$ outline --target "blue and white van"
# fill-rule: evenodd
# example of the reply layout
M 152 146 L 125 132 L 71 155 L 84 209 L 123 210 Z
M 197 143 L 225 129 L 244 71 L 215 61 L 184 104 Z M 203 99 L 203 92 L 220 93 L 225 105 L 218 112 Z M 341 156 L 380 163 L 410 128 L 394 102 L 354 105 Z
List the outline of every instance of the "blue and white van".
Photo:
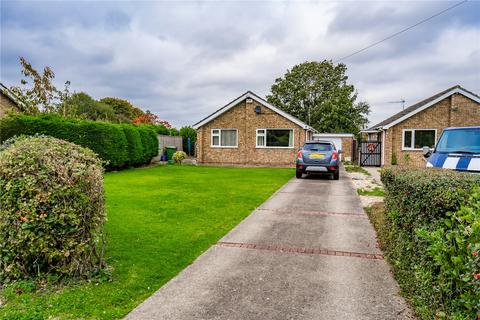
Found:
M 431 167 L 471 172 L 480 172 L 480 126 L 476 126 L 472 127 L 468 127 L 448 128 L 444 129 L 433 151 L 428 147 L 423 148 L 424 157 L 427 158 L 427 167 Z

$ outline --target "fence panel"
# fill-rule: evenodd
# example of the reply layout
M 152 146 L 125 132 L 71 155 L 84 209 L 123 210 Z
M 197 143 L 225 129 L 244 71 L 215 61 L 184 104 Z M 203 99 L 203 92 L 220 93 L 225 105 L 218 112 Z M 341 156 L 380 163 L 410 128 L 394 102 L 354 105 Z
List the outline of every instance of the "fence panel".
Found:
M 165 151 L 165 147 L 170 146 L 175 146 L 177 149 L 177 151 L 183 151 L 183 140 L 181 136 L 176 136 L 158 135 L 158 144 L 159 152 L 158 156 L 153 159 L 153 161 L 159 161 L 161 156 L 164 152 Z

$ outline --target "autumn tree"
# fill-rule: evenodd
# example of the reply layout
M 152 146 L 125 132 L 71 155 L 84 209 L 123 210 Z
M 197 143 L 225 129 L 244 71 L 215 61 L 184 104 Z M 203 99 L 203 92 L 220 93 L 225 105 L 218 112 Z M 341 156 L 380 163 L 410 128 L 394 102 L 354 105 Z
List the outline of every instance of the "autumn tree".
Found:
M 171 124 L 168 121 L 160 119 L 160 117 L 152 113 L 151 111 L 147 110 L 145 113 L 139 116 L 133 120 L 133 123 L 138 125 L 139 124 L 145 124 L 150 125 L 163 126 L 168 129 L 172 128 Z
M 40 112 L 56 112 L 62 101 L 69 93 L 68 88 L 70 84 L 70 81 L 65 82 L 65 89 L 62 91 L 58 90 L 53 83 L 53 79 L 55 78 L 55 74 L 49 66 L 44 67 L 43 72 L 37 71 L 24 57 L 20 57 L 19 61 L 22 68 L 21 73 L 23 77 L 21 80 L 21 86 L 14 86 L 10 87 L 11 92 L 15 95 L 24 107 L 24 113 L 33 114 Z
M 347 84 L 346 67 L 343 63 L 334 65 L 331 61 L 325 60 L 320 62 L 312 61 L 296 65 L 282 77 L 277 79 L 271 88 L 271 92 L 267 97 L 268 102 L 291 114 L 315 128 L 320 132 L 344 132 L 357 134 L 362 127 L 368 122 L 367 117 L 370 110 L 368 103 L 364 102 L 357 102 L 357 93 L 353 85 Z

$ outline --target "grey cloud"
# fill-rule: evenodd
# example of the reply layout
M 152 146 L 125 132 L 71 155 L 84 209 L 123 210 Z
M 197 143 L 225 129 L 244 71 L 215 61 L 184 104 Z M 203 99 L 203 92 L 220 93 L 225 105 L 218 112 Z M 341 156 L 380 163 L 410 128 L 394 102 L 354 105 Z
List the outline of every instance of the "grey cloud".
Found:
M 1 19 L 2 81 L 9 85 L 18 83 L 20 76 L 17 58 L 22 54 L 38 68 L 49 65 L 54 68 L 59 84 L 70 79 L 74 90 L 87 92 L 96 98 L 107 96 L 122 97 L 145 109 L 149 109 L 178 126 L 194 123 L 247 90 L 253 90 L 262 95 L 267 94 L 274 80 L 295 64 L 305 61 L 338 58 L 417 21 L 450 4 L 442 2 L 333 2 L 288 2 L 282 3 L 264 2 L 51 2 L 7 2 L 2 8 Z M 398 110 L 399 105 L 386 103 L 403 97 L 411 104 L 458 82 L 471 90 L 480 90 L 480 60 L 479 56 L 480 4 L 472 2 L 394 39 L 345 61 L 350 79 L 359 91 L 359 99 L 370 101 L 372 105 L 371 121 L 376 122 Z

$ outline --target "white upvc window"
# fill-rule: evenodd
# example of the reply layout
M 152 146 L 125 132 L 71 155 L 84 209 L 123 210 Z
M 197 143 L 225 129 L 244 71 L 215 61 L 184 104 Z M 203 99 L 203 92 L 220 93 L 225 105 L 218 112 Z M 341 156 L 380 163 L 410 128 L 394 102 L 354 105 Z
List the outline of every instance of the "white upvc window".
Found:
M 274 128 L 270 129 L 264 128 L 256 129 L 256 148 L 293 148 L 294 134 L 293 129 L 280 129 Z
M 423 147 L 426 146 L 433 148 L 435 145 L 437 138 L 437 129 L 402 129 L 402 150 L 422 150 Z
M 236 129 L 212 129 L 211 132 L 211 147 L 226 148 L 234 148 L 238 147 L 238 130 Z

